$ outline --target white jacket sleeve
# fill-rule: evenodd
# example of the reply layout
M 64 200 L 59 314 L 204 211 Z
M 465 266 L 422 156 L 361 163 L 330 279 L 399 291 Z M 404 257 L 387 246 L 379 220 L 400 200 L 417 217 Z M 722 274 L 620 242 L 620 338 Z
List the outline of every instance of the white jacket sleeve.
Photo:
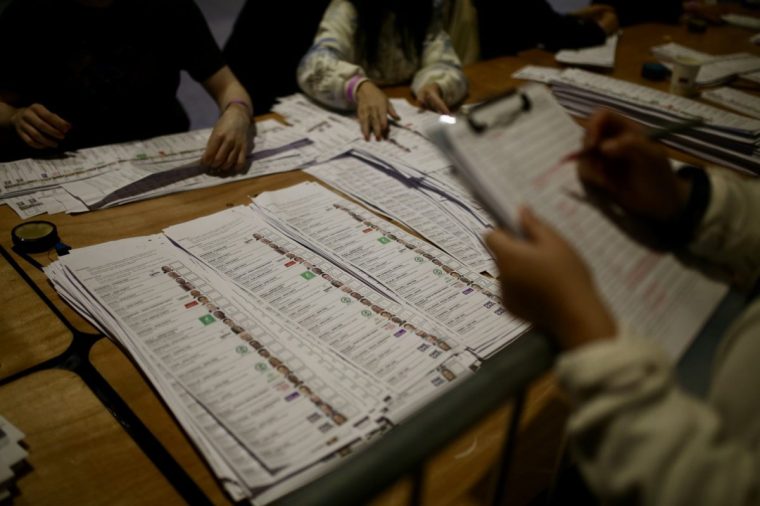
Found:
M 760 274 L 760 182 L 755 179 L 750 179 L 722 170 L 707 171 L 710 178 L 711 192 L 710 202 L 703 219 L 689 248 L 689 253 L 714 267 L 718 268 L 739 284 L 752 284 Z
M 351 3 L 345 0 L 333 0 L 328 7 L 320 23 L 313 45 L 302 59 L 297 70 L 297 79 L 300 87 L 308 96 L 323 104 L 337 109 L 348 110 L 353 108 L 354 104 L 347 96 L 346 87 L 353 76 L 364 76 L 365 72 L 361 67 L 350 62 L 355 61 L 354 40 L 356 25 L 356 12 Z
M 715 407 L 692 398 L 676 386 L 670 359 L 653 344 L 630 338 L 619 338 L 613 341 L 595 343 L 563 356 L 558 363 L 558 375 L 561 383 L 574 398 L 578 406 L 569 420 L 568 430 L 580 467 L 590 486 L 605 503 L 650 505 L 691 506 L 723 504 L 738 505 L 758 504 L 758 480 L 760 476 L 760 442 L 755 438 L 727 431 L 720 412 Z M 739 402 L 757 402 L 755 388 L 751 387 Z
M 416 73 L 412 85 L 412 90 L 416 97 L 422 87 L 430 83 L 438 84 L 441 89 L 443 100 L 449 105 L 457 104 L 464 99 L 468 91 L 468 81 L 462 70 L 461 63 L 447 33 L 441 29 L 437 29 L 428 35 L 423 47 L 420 70 Z M 434 23 L 435 27 L 440 23 Z

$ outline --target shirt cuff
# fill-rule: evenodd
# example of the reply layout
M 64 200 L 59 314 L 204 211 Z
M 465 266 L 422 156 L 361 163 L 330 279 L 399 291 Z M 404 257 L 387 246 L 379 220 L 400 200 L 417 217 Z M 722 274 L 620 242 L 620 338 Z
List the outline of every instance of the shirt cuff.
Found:
M 369 80 L 368 78 L 359 74 L 356 74 L 347 81 L 345 87 L 345 96 L 348 102 L 354 104 L 356 103 L 356 91 L 360 85 L 364 82 Z

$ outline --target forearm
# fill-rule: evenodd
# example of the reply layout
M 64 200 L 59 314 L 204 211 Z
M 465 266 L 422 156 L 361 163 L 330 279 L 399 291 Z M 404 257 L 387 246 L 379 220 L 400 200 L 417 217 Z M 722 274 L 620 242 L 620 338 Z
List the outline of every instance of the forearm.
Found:
M 722 170 L 708 171 L 710 186 L 710 201 L 705 214 L 695 232 L 694 238 L 682 258 L 686 261 L 697 260 L 700 267 L 721 269 L 724 274 L 736 281 L 753 283 L 760 273 L 760 226 L 757 221 L 757 217 L 760 213 L 760 183 Z
M 4 102 L 0 101 L 0 129 L 5 130 L 11 130 L 13 127 L 13 117 L 18 109 Z
M 425 85 L 433 83 L 440 87 L 443 100 L 450 106 L 461 102 L 468 93 L 468 82 L 462 70 L 461 63 L 452 46 L 448 35 L 444 32 L 440 32 L 428 42 L 423 49 L 421 69 L 415 75 L 412 85 L 412 90 L 416 95 Z
M 234 75 L 227 65 L 225 66 L 203 83 L 204 87 L 216 102 L 221 112 L 225 112 L 226 108 L 232 105 L 247 109 L 248 114 L 253 115 L 252 102 L 250 97 L 247 92 Z
M 563 356 L 558 365 L 558 375 L 563 385 L 575 399 L 576 407 L 567 426 L 579 464 L 590 485 L 605 503 L 621 503 L 685 505 L 714 504 L 750 504 L 757 480 L 755 474 L 757 455 L 755 448 L 735 434 L 726 434 L 719 413 L 710 406 L 686 395 L 675 384 L 673 368 L 668 358 L 652 344 L 623 336 L 614 341 L 594 344 Z

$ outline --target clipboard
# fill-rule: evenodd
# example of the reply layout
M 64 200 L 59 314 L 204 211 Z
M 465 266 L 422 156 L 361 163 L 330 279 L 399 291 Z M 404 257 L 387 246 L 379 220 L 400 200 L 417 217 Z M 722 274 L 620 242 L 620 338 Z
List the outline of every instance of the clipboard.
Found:
M 517 207 L 526 197 L 518 190 L 525 185 L 509 185 L 510 177 L 521 178 L 525 172 L 537 168 L 532 166 L 515 166 L 514 159 L 520 159 L 521 151 L 528 152 L 540 143 L 552 144 L 553 131 L 540 129 L 531 118 L 549 118 L 565 125 L 563 132 L 572 131 L 580 144 L 581 134 L 578 127 L 555 99 L 547 87 L 539 84 L 528 84 L 491 99 L 474 107 L 467 112 L 440 122 L 427 132 L 430 138 L 452 162 L 466 184 L 494 218 L 498 225 L 519 235 L 521 231 L 517 220 Z M 509 142 L 509 138 L 525 138 L 523 143 Z M 556 163 L 561 157 L 551 163 Z

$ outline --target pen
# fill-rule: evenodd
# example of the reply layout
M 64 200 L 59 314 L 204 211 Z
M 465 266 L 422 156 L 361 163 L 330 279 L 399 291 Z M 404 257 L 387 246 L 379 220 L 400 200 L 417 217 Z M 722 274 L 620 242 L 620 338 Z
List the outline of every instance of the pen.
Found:
M 649 140 L 659 140 L 688 130 L 700 126 L 704 124 L 704 119 L 697 117 L 685 121 L 669 123 L 657 128 L 649 129 L 645 135 Z M 578 150 L 569 154 L 563 158 L 561 163 L 577 160 L 579 158 L 590 154 L 597 149 L 596 145 Z

